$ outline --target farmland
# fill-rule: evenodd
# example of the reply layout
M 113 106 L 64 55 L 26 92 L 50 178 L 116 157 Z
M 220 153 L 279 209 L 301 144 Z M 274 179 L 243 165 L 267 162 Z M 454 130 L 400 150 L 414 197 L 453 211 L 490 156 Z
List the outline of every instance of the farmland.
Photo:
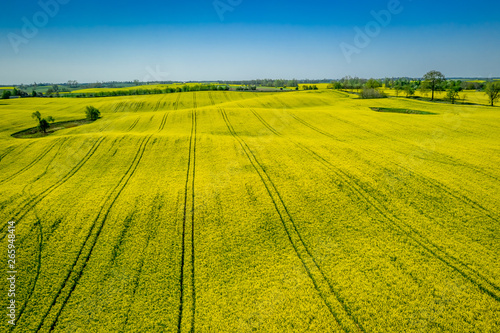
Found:
M 7 221 L 15 221 L 17 278 L 16 285 L 17 322 L 15 328 L 1 320 L 0 330 L 14 332 L 390 332 L 498 332 L 500 328 L 500 169 L 499 108 L 483 106 L 488 101 L 471 91 L 466 97 L 483 105 L 449 104 L 402 98 L 363 100 L 345 92 L 322 90 L 279 93 L 216 91 L 101 98 L 30 98 L 0 101 L 0 208 L 2 251 L 7 248 Z M 30 115 L 36 110 L 61 122 L 81 119 L 88 104 L 100 109 L 102 118 L 90 124 L 61 130 L 37 139 L 15 139 L 10 135 L 36 125 Z M 372 109 L 417 110 L 423 114 L 377 112 Z M 0 293 L 5 296 L 9 285 L 2 283 Z

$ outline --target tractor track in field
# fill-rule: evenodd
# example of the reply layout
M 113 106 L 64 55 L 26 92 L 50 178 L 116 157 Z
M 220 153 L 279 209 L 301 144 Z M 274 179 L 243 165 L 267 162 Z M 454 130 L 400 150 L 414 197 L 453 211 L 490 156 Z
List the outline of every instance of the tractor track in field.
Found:
M 110 261 L 110 266 L 113 266 L 116 259 L 118 255 L 118 253 L 123 244 L 125 236 L 126 236 L 128 232 L 133 219 L 135 214 L 135 212 L 133 212 L 130 214 L 124 219 L 123 226 L 121 230 L 115 245 L 114 245 Z M 107 275 L 106 274 L 104 280 L 106 280 L 107 279 Z
M 400 139 L 396 137 L 392 137 L 381 132 L 375 132 L 368 129 L 362 126 L 356 124 L 350 121 L 339 118 L 332 115 L 328 115 L 335 120 L 351 126 L 355 128 L 363 130 L 365 132 L 378 137 L 383 137 L 391 141 L 395 141 L 402 144 L 402 146 L 406 146 L 410 145 L 415 148 L 414 151 L 422 151 L 423 147 L 410 141 L 405 141 Z M 480 173 L 497 181 L 499 181 L 499 178 L 486 172 L 467 162 L 458 160 L 446 154 L 436 151 L 431 152 L 439 156 L 448 162 L 437 160 L 429 160 L 433 162 L 445 164 L 450 165 L 457 167 L 463 167 L 474 171 Z M 396 122 L 391 122 L 396 126 L 401 126 Z M 407 153 L 399 151 L 397 152 L 403 155 Z M 424 159 L 415 155 L 414 158 Z M 437 139 L 433 141 L 440 141 Z
M 30 208 L 34 206 L 46 197 L 51 192 L 61 185 L 74 175 L 86 162 L 92 156 L 99 146 L 103 140 L 103 138 L 96 141 L 89 151 L 84 157 L 65 177 L 61 182 L 57 184 L 50 187 L 26 204 L 20 212 L 28 206 L 34 200 L 38 200 Z M 43 243 L 43 239 L 40 237 L 39 250 L 38 257 L 39 263 L 36 275 L 33 283 L 33 287 L 29 293 L 26 299 L 20 309 L 17 321 L 20 320 L 28 303 L 31 298 L 38 280 L 40 272 L 41 264 L 41 256 Z M 43 236 L 41 223 L 38 219 L 38 221 L 35 225 L 39 224 L 40 231 L 40 235 Z M 26 212 L 18 220 L 18 222 L 23 218 L 28 211 L 26 208 Z M 21 245 L 25 239 L 25 238 L 21 240 Z M 48 193 L 44 193 L 48 191 Z
M 257 119 L 269 130 L 274 134 L 278 136 L 283 136 L 277 131 L 268 123 L 253 109 L 252 108 L 248 108 Z M 245 108 L 242 104 L 238 103 L 237 104 L 240 108 L 245 109 Z
M 55 161 L 55 158 L 53 158 L 47 165 L 43 173 L 36 178 L 32 183 L 34 183 L 47 174 L 48 170 Z M 55 157 L 60 156 L 60 152 L 63 147 L 65 142 L 63 142 L 59 147 L 54 155 Z M 66 138 L 65 141 L 69 139 L 70 138 Z M 24 189 L 27 187 L 23 188 L 23 193 L 24 191 Z
M 179 104 L 181 96 L 182 93 L 177 93 L 178 95 L 175 102 L 174 103 L 174 110 L 177 111 L 179 107 Z
M 39 240 L 38 244 L 39 248 L 38 250 L 37 265 L 37 269 L 33 284 L 28 294 L 28 296 L 23 303 L 20 309 L 19 310 L 19 314 L 15 321 L 19 322 L 22 317 L 23 312 L 24 313 L 25 309 L 31 298 L 36 287 L 41 270 L 42 255 L 43 239 L 43 230 L 42 225 L 40 219 L 37 218 L 37 222 L 38 223 L 34 224 L 39 226 Z M 10 333 L 14 328 L 15 330 L 15 326 L 11 326 L 9 330 Z
M 99 129 L 99 132 L 103 132 L 105 130 L 109 127 L 110 127 L 110 125 L 114 122 L 112 121 L 108 121 L 108 123 L 107 124 L 103 124 L 105 125 Z
M 232 102 L 231 98 L 230 98 L 228 93 L 226 92 L 228 91 L 223 91 L 223 94 L 225 98 L 226 98 L 228 102 Z
M 156 104 L 154 108 L 153 109 L 154 112 L 158 111 L 160 107 L 161 103 L 161 98 Z
M 196 92 L 193 96 L 194 102 L 193 118 L 194 120 L 194 133 L 193 156 L 193 166 L 192 181 L 191 188 L 192 186 L 191 207 L 191 258 L 192 262 L 191 271 L 191 275 L 192 305 L 191 328 L 191 332 L 195 331 L 196 290 L 195 287 L 195 213 L 195 191 L 196 169 L 196 152 L 197 130 L 197 117 L 196 110 L 198 106 L 196 98 Z
M 145 106 L 146 102 L 142 101 L 144 102 L 139 102 L 135 103 L 135 111 L 133 112 L 137 112 Z
M 456 159 L 444 153 L 434 151 L 431 153 L 435 154 L 448 161 L 448 163 L 443 161 L 435 160 L 431 160 L 432 162 L 448 164 L 457 167 L 463 167 L 474 171 L 480 173 L 497 181 L 500 179 L 495 176 L 478 168 L 472 164 L 462 161 Z M 405 141 L 398 138 L 389 136 L 381 132 L 375 132 L 347 120 L 341 119 L 332 115 L 328 115 L 332 118 L 336 120 L 351 126 L 355 128 L 359 128 L 365 132 L 379 137 L 383 137 L 391 141 L 395 141 L 400 143 L 404 146 L 410 145 L 415 148 L 415 151 L 422 151 L 423 147 L 410 141 Z M 400 126 L 400 124 L 396 122 L 391 122 L 396 126 Z M 406 154 L 403 152 L 399 151 L 400 154 Z M 438 139 L 434 141 L 440 141 Z M 421 157 L 415 156 L 417 158 Z
M 456 199 L 461 201 L 466 204 L 476 209 L 482 210 L 485 215 L 497 223 L 498 220 L 491 216 L 486 208 L 477 202 L 471 199 L 464 195 L 460 194 L 456 194 L 450 189 L 445 185 L 434 180 L 430 178 L 414 173 L 410 170 L 402 165 L 397 165 L 401 168 L 405 170 L 409 173 L 413 174 L 423 182 L 426 183 L 435 188 L 437 188 L 448 194 Z M 321 134 L 328 137 L 341 142 L 346 142 L 337 138 L 333 135 L 316 127 L 317 126 L 312 125 L 288 111 L 287 113 L 299 122 Z M 285 103 L 276 98 L 275 98 L 278 102 L 282 104 L 285 108 L 289 109 L 290 107 Z M 345 123 L 354 126 L 351 122 L 345 121 L 339 119 L 340 121 Z M 445 154 L 439 153 L 440 156 L 449 157 Z M 396 141 L 406 144 L 409 144 L 400 140 Z M 373 133 L 372 131 L 366 130 L 369 133 Z M 384 137 L 391 138 L 382 134 Z
M 214 105 L 215 107 L 215 104 L 211 91 L 208 92 L 209 99 L 213 107 Z
M 26 193 L 26 188 L 31 185 L 32 185 L 45 175 L 47 174 L 48 170 L 51 166 L 54 161 L 54 159 L 52 159 L 47 165 L 44 171 L 35 179 L 30 183 L 26 184 L 20 192 L 23 194 Z M 61 145 L 57 150 L 57 151 L 54 156 L 59 156 L 59 153 L 63 145 Z M 25 202 L 30 199 L 25 199 L 21 204 Z M 23 195 L 20 195 L 17 197 L 21 197 Z
M 43 327 L 46 319 L 51 312 L 57 302 L 61 296 L 64 289 L 69 286 L 68 294 L 62 300 L 62 305 L 56 313 L 55 317 L 50 326 L 50 331 L 53 331 L 67 303 L 77 286 L 79 281 L 82 276 L 100 236 L 108 216 L 115 203 L 130 180 L 134 175 L 144 155 L 147 146 L 152 136 L 152 134 L 142 140 L 132 162 L 120 180 L 103 202 L 99 211 L 91 226 L 86 238 L 64 280 L 48 309 L 43 316 L 37 328 L 37 333 Z M 84 250 L 89 243 L 89 249 L 86 255 L 83 254 Z M 76 269 L 79 261 L 81 261 L 81 268 Z M 72 275 L 75 275 L 71 283 L 69 281 Z M 95 229 L 95 234 L 92 238 L 92 236 Z
M 248 145 L 235 131 L 224 109 L 219 109 L 222 117 L 229 131 L 241 147 L 255 171 L 259 176 L 279 216 L 289 241 L 297 256 L 323 302 L 341 329 L 346 332 L 357 331 L 365 332 L 365 330 L 353 314 L 344 300 L 333 287 L 307 246 L 300 233 L 297 226 L 276 186 L 264 168 Z M 335 302 L 348 319 L 341 320 L 338 313 L 332 308 Z
M 417 158 L 424 160 L 428 160 L 432 162 L 443 164 L 455 167 L 461 167 L 469 169 L 488 177 L 498 182 L 500 182 L 500 178 L 480 169 L 479 169 L 474 165 L 470 163 L 463 161 L 455 159 L 454 159 L 450 156 L 445 155 L 440 153 L 436 153 L 447 158 L 448 160 L 447 162 L 438 160 L 432 160 L 432 159 L 415 156 Z
M 196 92 L 193 95 L 193 102 L 194 108 L 192 112 L 192 124 L 190 138 L 188 163 L 185 186 L 183 212 L 182 231 L 182 238 L 181 259 L 179 283 L 180 289 L 177 332 L 181 332 L 185 315 L 185 303 L 184 301 L 185 287 L 186 253 L 189 251 L 191 265 L 191 269 L 187 271 L 191 276 L 191 312 L 190 323 L 191 327 L 190 331 L 194 333 L 195 323 L 196 295 L 195 288 L 195 244 L 194 240 L 195 232 L 195 190 L 196 168 L 196 151 L 197 129 L 197 118 L 196 111 L 197 107 L 196 96 Z M 191 225 L 189 229 L 188 222 L 189 190 L 191 188 Z M 190 246 L 185 244 L 188 233 L 190 236 Z
M 114 105 L 114 111 L 115 113 L 119 111 L 121 108 L 123 111 L 128 104 L 127 102 L 122 102 L 124 101 L 117 103 Z
M 476 210 L 481 211 L 483 215 L 495 222 L 498 222 L 498 218 L 493 217 L 490 213 L 490 211 L 478 202 L 461 193 L 450 188 L 446 185 L 432 178 L 419 174 L 400 164 L 394 164 L 399 168 L 403 170 L 408 174 L 422 183 L 432 188 L 445 193 L 449 196 Z M 364 162 L 370 165 L 374 165 L 371 161 L 364 159 Z M 368 149 L 364 149 L 364 150 L 373 154 L 377 153 L 372 150 Z M 430 218 L 428 215 L 422 212 L 423 215 Z M 391 171 L 385 168 L 384 168 L 386 171 Z
M 68 180 L 77 170 L 67 178 L 62 181 L 58 186 L 54 186 L 49 188 L 45 191 L 39 194 L 40 195 L 34 199 L 39 199 L 38 201 L 33 204 L 30 208 L 34 206 L 42 200 L 51 192 L 58 187 L 64 182 Z M 84 157 L 84 159 L 87 158 L 80 166 L 81 167 L 93 154 L 100 144 L 99 140 L 98 140 Z M 23 304 L 23 305 L 20 309 L 18 319 L 16 320 L 20 320 L 24 311 L 24 310 L 27 305 L 27 303 L 31 297 L 34 290 L 34 287 L 29 294 L 26 300 Z M 40 247 L 40 251 L 38 255 L 39 257 L 40 262 L 41 260 L 41 252 L 43 243 L 43 239 L 41 239 Z M 33 285 L 35 286 L 37 282 L 40 271 L 38 269 Z M 18 222 L 24 217 L 26 213 L 25 212 L 18 220 Z M 38 221 L 39 227 L 41 233 L 41 227 L 42 229 L 39 219 Z M 25 207 L 31 203 L 33 201 L 30 201 L 27 205 L 23 206 Z M 45 195 L 43 195 L 47 190 L 49 192 Z M 68 175 L 74 170 L 72 170 L 66 175 Z M 20 242 L 22 243 L 25 238 Z M 78 167 L 78 163 L 76 167 L 74 168 Z M 44 196 L 40 198 L 39 196 L 43 196 Z M 97 143 L 97 148 L 96 146 Z M 37 225 L 36 223 L 35 226 Z
M 30 169 L 31 168 L 46 156 L 53 149 L 51 148 L 55 147 L 60 141 L 62 146 L 67 139 L 68 138 L 65 138 L 61 140 L 53 140 L 56 142 L 54 142 L 46 149 L 39 155 L 30 163 L 29 164 L 13 174 L 2 180 L 0 180 L 0 184 L 2 184 L 14 178 L 18 175 Z
M 33 182 L 26 184 L 23 188 L 22 193 L 26 193 L 26 188 L 31 185 L 32 185 L 45 175 L 47 174 L 48 170 L 52 164 L 55 160 L 56 159 L 52 159 L 47 165 L 43 173 L 36 178 Z M 63 146 L 64 145 L 60 145 L 57 151 L 54 156 L 59 156 L 59 152 L 60 152 Z M 22 204 L 28 201 L 30 199 L 26 199 L 20 204 Z M 24 240 L 25 239 L 21 239 L 21 244 Z
M 96 141 L 85 155 L 75 167 L 74 167 L 58 182 L 49 187 L 37 195 L 30 199 L 22 207 L 18 212 L 13 215 L 10 220 L 18 221 L 16 222 L 19 223 L 29 211 L 29 209 L 33 207 L 37 204 L 53 191 L 62 185 L 78 172 L 85 163 L 91 158 L 102 142 L 105 138 L 101 138 Z M 0 239 L 2 241 L 5 237 L 5 228 L 2 228 L 2 233 L 4 234 Z
M 313 125 L 300 118 L 294 114 L 288 111 L 287 113 L 297 121 L 304 125 L 305 126 L 321 134 L 337 141 L 344 142 L 346 141 L 344 140 L 342 140 L 335 136 L 325 131 L 324 131 Z
M 136 275 L 133 283 L 134 285 L 132 293 L 132 300 L 134 300 L 139 286 L 139 282 L 142 275 L 142 272 L 146 258 L 146 255 L 142 254 L 141 253 L 140 258 L 141 258 L 139 268 Z M 148 217 L 148 221 L 153 221 L 159 217 L 159 212 L 161 211 L 162 205 L 155 205 Z M 128 308 L 122 328 L 119 332 L 126 332 L 126 328 L 128 324 L 133 302 L 130 302 Z M 147 250 L 150 244 L 151 236 L 151 230 L 148 230 L 147 238 L 146 240 L 146 244 L 144 247 L 143 253 L 147 252 Z M 122 232 L 119 242 L 118 249 L 122 245 L 124 236 L 128 231 L 129 226 L 126 226 Z M 113 256 L 113 262 L 115 261 L 116 255 Z M 155 202 L 159 196 L 157 196 L 153 202 Z
M 135 299 L 135 297 L 139 284 L 140 277 L 141 277 L 145 259 L 146 258 L 142 257 L 141 260 L 137 275 L 134 281 L 134 287 L 132 293 L 132 299 Z M 132 306 L 130 305 L 125 317 L 124 323 L 120 332 L 124 332 L 127 330 L 125 330 L 128 324 L 128 322 L 130 315 Z M 149 241 L 150 237 L 148 235 L 148 238 L 146 248 L 146 250 L 149 245 Z
M 485 216 L 489 217 L 493 221 L 497 222 L 499 220 L 490 215 L 489 210 L 476 201 L 460 193 L 456 193 L 451 189 L 445 185 L 435 180 L 413 172 L 412 175 L 420 181 L 427 184 L 431 187 L 438 189 L 443 192 L 469 206 L 475 209 L 483 212 Z M 404 167 L 404 166 L 397 165 L 409 173 L 412 171 Z
M 313 125 L 299 117 L 289 111 L 287 113 L 297 121 L 304 125 L 305 126 L 321 134 L 337 141 L 345 142 L 345 140 L 341 140 L 333 135 Z M 285 108 L 283 109 L 291 110 L 292 108 L 287 104 L 281 100 L 274 96 L 272 96 L 273 99 L 279 103 Z
M 18 147 L 9 147 L 0 157 L 0 161 L 2 161 L 5 157 L 6 156 L 16 149 Z
M 403 232 L 406 236 L 431 255 L 470 282 L 483 292 L 495 299 L 500 302 L 500 297 L 477 281 L 477 277 L 494 289 L 500 290 L 496 285 L 477 271 L 447 252 L 439 246 L 435 244 L 429 239 L 407 223 L 403 222 L 393 213 L 378 199 L 370 194 L 360 186 L 357 183 L 353 176 L 336 167 L 330 162 L 315 152 L 300 144 L 297 145 L 310 152 L 311 155 L 315 155 L 317 160 L 335 173 L 344 180 L 349 179 L 348 186 L 370 206 L 374 208 L 380 216 L 387 220 L 395 231 Z M 456 266 L 458 264 L 470 272 L 468 273 Z M 455 260 L 456 264 L 450 262 Z
M 408 173 L 414 175 L 414 177 L 434 188 L 438 189 L 452 197 L 475 209 L 482 211 L 487 217 L 496 222 L 499 220 L 490 215 L 489 210 L 476 201 L 470 198 L 465 195 L 459 193 L 455 193 L 449 188 L 445 185 L 435 180 L 425 176 L 413 172 L 406 167 L 402 165 L 398 164 L 397 166 L 404 170 Z M 414 144 L 395 139 L 397 141 L 405 145 L 410 144 L 418 149 L 418 146 Z M 350 125 L 355 126 L 352 122 L 346 121 L 333 117 L 333 118 Z M 448 156 L 448 155 L 436 152 L 437 154 L 446 158 L 452 158 Z M 379 135 L 371 131 L 366 130 L 361 127 L 360 128 L 371 134 Z M 329 137 L 331 137 L 331 134 L 327 135 L 325 133 L 317 131 L 320 133 Z M 298 120 L 296 116 L 289 112 L 288 112 L 291 116 Z M 390 137 L 383 134 L 379 134 L 381 135 L 391 140 Z M 476 171 L 473 167 L 464 165 L 466 167 Z M 488 174 L 484 174 L 495 179 L 496 178 Z M 365 150 L 375 154 L 373 151 L 365 149 Z
M 158 131 L 159 132 L 163 131 L 164 127 L 165 127 L 166 123 L 169 113 L 170 112 L 165 112 L 165 113 L 160 124 Z
M 140 117 L 138 117 L 131 125 L 127 130 L 126 132 L 129 132 L 133 130 L 139 121 L 140 119 Z
M 280 104 L 283 105 L 284 108 L 289 109 L 294 109 L 291 106 L 284 102 L 280 99 L 277 96 L 276 98 L 276 94 L 273 94 L 271 97 Z
M 282 134 L 281 134 L 275 130 L 272 126 L 263 119 L 255 110 L 251 109 L 250 110 L 259 121 L 274 134 L 278 136 L 282 136 Z
M 307 147 L 290 139 L 289 140 L 303 150 L 307 152 L 314 158 L 336 174 L 339 177 L 344 180 L 348 180 L 347 185 L 370 206 L 374 208 L 382 217 L 388 221 L 394 230 L 404 233 L 406 236 L 431 255 L 470 282 L 480 290 L 494 299 L 500 302 L 500 297 L 492 291 L 476 280 L 481 280 L 491 288 L 500 291 L 498 286 L 480 273 L 446 251 L 408 224 L 402 221 L 378 199 L 375 196 L 371 195 L 359 185 L 352 175 L 338 168 L 326 159 Z M 265 127 L 271 126 L 266 121 Z M 457 267 L 458 263 L 462 268 Z M 464 269 L 469 271 L 465 273 Z M 399 224 L 402 223 L 404 227 Z

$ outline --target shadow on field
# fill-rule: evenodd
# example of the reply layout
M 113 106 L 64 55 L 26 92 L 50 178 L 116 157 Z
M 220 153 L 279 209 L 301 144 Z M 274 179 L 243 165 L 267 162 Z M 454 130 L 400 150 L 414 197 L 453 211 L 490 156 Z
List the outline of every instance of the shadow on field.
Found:
M 82 119 L 80 120 L 75 120 L 71 121 L 59 122 L 52 123 L 46 133 L 41 132 L 37 127 L 31 128 L 11 134 L 12 137 L 24 139 L 29 138 L 39 138 L 48 136 L 59 130 L 76 127 L 92 123 L 95 122 L 87 119 Z
M 371 110 L 378 112 L 397 113 L 406 114 L 410 114 L 429 115 L 436 115 L 437 113 L 409 109 L 393 108 L 386 108 L 370 107 Z

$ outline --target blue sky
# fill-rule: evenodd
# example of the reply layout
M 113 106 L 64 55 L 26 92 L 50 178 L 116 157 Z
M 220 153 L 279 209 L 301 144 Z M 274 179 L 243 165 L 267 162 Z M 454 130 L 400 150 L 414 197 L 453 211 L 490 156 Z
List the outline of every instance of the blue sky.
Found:
M 447 76 L 500 76 L 500 4 L 495 1 L 429 1 L 425 0 L 345 1 L 263 1 L 259 0 L 147 1 L 44 0 L 38 1 L 19 0 L 3 3 L 0 19 L 0 84 L 15 84 L 37 82 L 65 82 L 72 79 L 81 82 L 135 80 L 230 80 L 264 78 L 339 78 L 346 75 L 366 77 L 404 76 L 420 77 L 430 69 L 440 70 Z

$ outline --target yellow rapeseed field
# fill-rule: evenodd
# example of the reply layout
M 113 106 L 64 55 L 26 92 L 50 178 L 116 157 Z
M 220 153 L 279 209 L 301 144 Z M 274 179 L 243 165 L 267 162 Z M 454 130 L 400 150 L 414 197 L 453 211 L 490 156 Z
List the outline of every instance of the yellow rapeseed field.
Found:
M 325 90 L 276 93 L 238 92 L 192 92 L 157 95 L 97 98 L 29 98 L 0 101 L 0 210 L 2 251 L 6 251 L 8 221 L 16 222 L 16 286 L 17 322 L 15 328 L 0 320 L 0 331 L 11 332 L 473 332 L 500 332 L 500 146 L 498 106 L 435 103 L 403 98 L 363 100 L 344 92 Z M 37 125 L 30 116 L 35 110 L 58 121 L 81 119 L 88 104 L 100 109 L 102 118 L 90 124 L 62 130 L 36 140 L 12 138 L 11 134 Z M 424 111 L 432 114 L 376 112 L 388 108 Z M 0 294 L 7 295 L 8 284 L 1 283 Z
M 145 90 L 153 90 L 157 89 L 164 90 L 167 88 L 180 88 L 185 85 L 190 86 L 198 85 L 195 83 L 185 83 L 187 84 L 179 83 L 175 83 L 171 84 L 159 84 L 141 85 L 129 87 L 121 88 L 92 88 L 80 89 L 70 92 L 75 94 L 82 93 L 88 93 L 93 94 L 91 93 L 105 92 L 122 91 Z

